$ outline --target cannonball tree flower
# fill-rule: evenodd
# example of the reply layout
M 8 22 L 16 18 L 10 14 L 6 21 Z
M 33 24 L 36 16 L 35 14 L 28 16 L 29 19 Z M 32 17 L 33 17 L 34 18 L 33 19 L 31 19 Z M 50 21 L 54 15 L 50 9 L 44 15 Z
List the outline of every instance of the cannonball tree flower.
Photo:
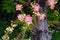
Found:
M 17 16 L 19 21 L 23 21 L 24 19 L 23 15 L 22 14 L 18 14 Z
M 45 20 L 43 19 L 47 16 L 45 14 L 41 14 L 40 16 L 40 20 Z
M 32 17 L 29 15 L 27 15 L 25 21 L 27 24 L 31 24 L 32 22 Z
M 22 10 L 22 5 L 18 4 L 16 6 L 16 10 Z
M 38 4 L 37 3 L 34 7 L 34 12 L 36 12 L 34 13 L 39 12 L 40 8 L 40 5 Z

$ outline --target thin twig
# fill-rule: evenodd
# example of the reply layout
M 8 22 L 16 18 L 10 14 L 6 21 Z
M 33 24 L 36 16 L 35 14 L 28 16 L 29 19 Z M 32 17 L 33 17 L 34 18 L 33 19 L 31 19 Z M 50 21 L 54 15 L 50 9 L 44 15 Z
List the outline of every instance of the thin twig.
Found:
M 60 22 L 48 21 L 48 24 L 60 24 Z

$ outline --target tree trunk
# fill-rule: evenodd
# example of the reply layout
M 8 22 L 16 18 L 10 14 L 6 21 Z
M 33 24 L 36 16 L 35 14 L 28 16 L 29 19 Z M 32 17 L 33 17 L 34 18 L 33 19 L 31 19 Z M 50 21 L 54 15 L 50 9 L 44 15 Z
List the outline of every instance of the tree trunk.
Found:
M 37 26 L 39 30 L 38 31 L 35 27 L 34 31 L 35 35 L 34 34 L 32 40 L 51 40 L 51 34 L 49 33 L 47 20 L 47 16 L 42 20 L 38 20 L 37 21 L 38 18 L 36 16 L 36 21 L 36 22 L 38 26 Z M 41 5 L 40 11 L 38 11 L 42 14 L 45 14 L 46 16 L 46 8 L 45 3 L 43 6 L 43 3 L 42 4 L 40 3 Z M 39 1 L 41 2 L 45 2 L 41 0 Z M 38 21 L 39 21 L 39 25 L 38 22 Z

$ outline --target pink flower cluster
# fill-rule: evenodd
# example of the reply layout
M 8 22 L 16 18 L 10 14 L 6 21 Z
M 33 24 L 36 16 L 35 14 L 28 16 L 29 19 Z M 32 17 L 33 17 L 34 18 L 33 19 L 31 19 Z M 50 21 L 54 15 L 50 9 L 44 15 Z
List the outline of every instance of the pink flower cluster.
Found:
M 18 16 L 17 14 L 18 20 L 23 21 L 24 19 L 23 15 L 22 14 L 18 14 Z
M 54 0 L 48 0 L 48 2 L 50 6 L 51 9 L 54 9 L 55 7 L 56 1 Z
M 34 7 L 34 12 L 36 12 L 34 13 L 39 12 L 40 8 L 40 5 L 38 4 L 37 3 Z
M 22 5 L 18 4 L 16 6 L 16 10 L 22 10 Z
M 42 20 L 47 16 L 45 14 L 41 14 L 40 16 L 40 20 Z
M 22 14 L 18 14 L 17 16 L 19 21 L 23 21 L 24 19 L 25 18 L 25 22 L 28 24 L 31 24 L 32 22 L 32 17 L 30 15 L 26 15 L 26 17 L 23 16 Z
M 31 24 L 32 22 L 32 17 L 29 15 L 27 15 L 25 21 L 26 23 Z

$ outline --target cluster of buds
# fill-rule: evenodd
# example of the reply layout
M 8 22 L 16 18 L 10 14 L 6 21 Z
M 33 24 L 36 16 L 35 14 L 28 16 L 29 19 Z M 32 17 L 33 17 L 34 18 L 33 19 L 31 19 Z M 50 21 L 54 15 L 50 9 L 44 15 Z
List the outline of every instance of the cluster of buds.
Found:
M 9 36 L 6 34 L 4 35 L 3 35 L 2 39 L 5 40 L 9 40 Z
M 14 29 L 13 27 L 8 27 L 7 29 L 6 27 L 6 32 L 12 33 Z

